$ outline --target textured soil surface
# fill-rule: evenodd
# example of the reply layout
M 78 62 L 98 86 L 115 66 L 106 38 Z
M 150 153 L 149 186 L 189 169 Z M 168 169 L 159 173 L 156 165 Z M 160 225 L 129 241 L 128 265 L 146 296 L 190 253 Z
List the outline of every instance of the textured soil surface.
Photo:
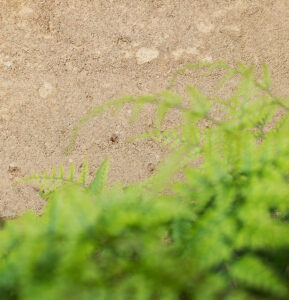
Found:
M 153 109 L 148 107 L 134 126 L 129 123 L 131 108 L 127 105 L 116 118 L 108 113 L 93 119 L 83 127 L 74 149 L 69 155 L 64 155 L 62 151 L 67 144 L 72 128 L 82 115 L 96 105 L 125 94 L 137 95 L 150 92 L 157 92 L 165 88 L 175 71 L 188 62 L 225 60 L 230 63 L 241 61 L 256 64 L 258 68 L 267 62 L 275 78 L 274 92 L 287 95 L 289 78 L 289 0 L 210 0 L 206 1 L 190 0 L 0 0 L 0 216 L 13 216 L 29 209 L 40 211 L 43 203 L 31 187 L 13 187 L 16 180 L 35 171 L 41 171 L 62 163 L 67 167 L 71 161 L 79 167 L 86 154 L 93 173 L 107 155 L 110 160 L 110 181 L 114 182 L 119 180 L 125 183 L 138 181 L 149 175 L 162 157 L 163 151 L 158 145 L 150 141 L 139 140 L 132 143 L 126 142 L 129 138 L 149 129 L 152 125 Z M 205 79 L 191 73 L 178 78 L 176 89 L 181 90 L 184 85 L 190 83 L 196 84 L 209 94 L 218 76 L 212 76 Z M 170 126 L 178 121 L 172 113 L 166 121 L 166 126 Z

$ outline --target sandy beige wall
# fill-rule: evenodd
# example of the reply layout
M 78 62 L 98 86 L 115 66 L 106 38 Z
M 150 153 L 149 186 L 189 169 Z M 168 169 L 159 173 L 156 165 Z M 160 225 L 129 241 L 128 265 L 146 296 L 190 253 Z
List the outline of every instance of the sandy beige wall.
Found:
M 27 209 L 39 210 L 43 204 L 32 189 L 27 187 L 15 188 L 11 185 L 20 177 L 62 163 L 68 165 L 71 160 L 79 166 L 85 154 L 89 159 L 93 173 L 105 157 L 109 155 L 111 168 L 110 175 L 111 181 L 121 180 L 126 183 L 139 180 L 149 175 L 162 156 L 162 148 L 149 141 L 139 141 L 128 144 L 127 139 L 151 127 L 152 111 L 148 108 L 133 128 L 128 121 L 131 111 L 129 107 L 124 108 L 118 117 L 114 118 L 109 114 L 96 118 L 83 128 L 74 150 L 69 156 L 64 156 L 61 151 L 66 144 L 73 125 L 88 109 L 100 103 L 127 93 L 136 94 L 159 91 L 165 87 L 175 70 L 186 63 L 202 60 L 215 61 L 220 59 L 232 63 L 240 60 L 260 66 L 266 62 L 273 71 L 275 79 L 275 92 L 288 94 L 289 70 L 289 0 L 240 1 L 210 0 L 206 1 L 190 0 L 28 0 L 1 0 L 0 5 L 0 210 L 0 215 L 15 215 Z M 207 80 L 193 75 L 187 75 L 179 79 L 177 88 L 181 89 L 182 81 L 186 83 L 191 81 L 210 93 L 214 77 Z M 169 127 L 178 120 L 173 114 L 166 123 Z M 110 138 L 114 134 L 118 135 L 118 142 L 112 142 Z

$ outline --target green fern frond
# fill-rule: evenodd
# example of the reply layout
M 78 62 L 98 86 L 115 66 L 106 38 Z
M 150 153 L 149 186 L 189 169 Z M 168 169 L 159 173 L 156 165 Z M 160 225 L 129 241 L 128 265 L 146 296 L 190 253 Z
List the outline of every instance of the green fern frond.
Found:
M 288 294 L 288 287 L 286 287 L 286 283 L 282 283 L 282 281 L 274 271 L 268 266 L 258 258 L 252 255 L 248 254 L 237 261 L 231 266 L 230 271 L 232 278 L 240 284 L 248 288 L 259 290 L 262 290 L 265 294 L 268 293 L 282 297 Z
M 73 182 L 74 181 L 75 173 L 75 165 L 76 164 L 72 163 L 71 162 L 70 167 L 68 174 L 68 178 L 67 176 L 68 180 L 69 180 Z
M 184 140 L 182 136 L 183 127 L 184 126 L 181 125 L 177 126 L 162 130 L 160 129 L 156 129 L 139 135 L 128 141 L 130 142 L 141 139 L 150 139 L 159 144 L 165 146 L 170 150 L 175 150 L 184 143 Z
M 144 104 L 145 103 L 140 102 L 138 104 L 137 102 L 134 106 L 134 108 L 132 112 L 131 121 L 133 124 L 136 121 L 140 114 L 143 108 Z
M 88 191 L 95 195 L 100 194 L 106 186 L 107 182 L 108 170 L 109 169 L 108 158 L 106 158 L 102 164 L 101 164 L 96 173 L 94 178 L 91 183 L 88 187 Z
M 78 183 L 83 186 L 85 186 L 87 180 L 89 175 L 89 170 L 87 158 L 86 156 L 82 165 L 81 171 L 78 178 L 77 183 Z
M 39 193 L 43 198 L 47 198 L 48 195 L 59 187 L 71 183 L 76 183 L 82 186 L 86 184 L 89 172 L 87 158 L 85 158 L 79 176 L 77 180 L 75 180 L 76 174 L 75 169 L 75 164 L 72 162 L 66 176 L 65 172 L 66 173 L 63 165 L 60 165 L 57 169 L 53 167 L 50 172 L 46 170 L 42 172 L 44 173 L 38 172 L 33 174 L 25 177 L 17 182 L 16 185 L 27 183 L 34 185 L 34 187 Z

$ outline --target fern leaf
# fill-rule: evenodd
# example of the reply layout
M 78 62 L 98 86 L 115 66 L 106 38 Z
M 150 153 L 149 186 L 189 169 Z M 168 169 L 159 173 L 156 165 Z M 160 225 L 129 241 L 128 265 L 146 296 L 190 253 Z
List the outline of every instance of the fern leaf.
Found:
M 70 168 L 67 179 L 70 181 L 73 181 L 75 176 L 75 167 L 74 163 L 71 163 L 70 166 Z
M 63 165 L 61 165 L 59 166 L 58 177 L 60 179 L 64 179 L 64 169 Z
M 236 73 L 237 72 L 233 69 L 231 69 L 228 71 L 227 72 L 220 81 L 217 86 L 217 89 L 221 89 L 227 81 L 228 82 Z
M 44 198 L 48 198 L 48 195 L 56 189 L 61 186 L 68 183 L 77 183 L 81 185 L 85 185 L 88 177 L 88 166 L 87 159 L 85 159 L 79 176 L 77 181 L 74 179 L 75 175 L 75 166 L 72 162 L 70 165 L 70 169 L 66 177 L 65 172 L 64 165 L 60 165 L 57 170 L 54 166 L 49 173 L 46 169 L 43 173 L 39 172 L 26 177 L 18 181 L 16 184 L 17 185 L 25 183 L 30 183 L 37 186 L 35 187 L 39 190 L 39 194 Z
M 242 258 L 238 261 L 231 267 L 230 272 L 233 278 L 243 285 L 249 288 L 261 289 L 265 292 L 268 292 L 282 297 L 286 295 L 288 291 L 285 284 L 282 284 L 280 278 L 267 266 L 259 259 L 256 257 L 249 254 Z
M 157 108 L 157 112 L 155 120 L 156 127 L 159 128 L 161 125 L 169 109 L 168 105 L 165 103 L 162 102 L 158 104 Z
M 109 169 L 108 159 L 106 158 L 99 168 L 98 169 L 93 180 L 89 186 L 88 187 L 88 191 L 95 195 L 101 193 L 104 187 L 106 186 L 107 182 L 108 169 Z
M 200 90 L 195 87 L 190 86 L 188 87 L 187 88 L 187 93 L 189 96 L 190 101 L 192 110 L 201 116 L 205 117 L 204 116 L 209 112 L 210 106 L 208 100 L 208 98 L 203 95 Z
M 269 70 L 268 65 L 265 64 L 263 67 L 263 72 L 262 77 L 261 79 L 264 85 L 264 87 L 268 89 L 271 85 L 272 84 L 272 80 L 271 75 Z
M 164 92 L 160 93 L 160 96 L 167 105 L 171 107 L 175 107 L 178 106 L 181 102 L 182 97 L 170 91 L 166 90 Z
M 85 185 L 88 178 L 89 170 L 88 166 L 87 157 L 85 157 L 84 162 L 83 162 L 81 171 L 78 178 L 77 183 L 81 184 L 83 186 Z
M 51 179 L 55 179 L 56 177 L 57 172 L 56 171 L 55 167 L 53 167 L 51 172 L 50 177 Z
M 138 103 L 134 106 L 134 107 L 131 118 L 131 122 L 134 123 L 137 119 L 139 116 L 144 105 L 144 103 L 140 103 L 142 102 Z

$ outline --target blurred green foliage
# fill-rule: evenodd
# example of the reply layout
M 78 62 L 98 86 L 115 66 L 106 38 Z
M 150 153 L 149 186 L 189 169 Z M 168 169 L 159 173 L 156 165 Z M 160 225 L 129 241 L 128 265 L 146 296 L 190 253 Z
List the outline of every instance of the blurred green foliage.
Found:
M 120 106 L 127 102 L 136 103 L 135 119 L 146 102 L 156 104 L 156 130 L 145 135 L 167 145 L 171 150 L 168 157 L 151 178 L 133 186 L 106 186 L 108 164 L 106 159 L 90 184 L 85 184 L 89 166 L 85 163 L 80 176 L 76 180 L 73 167 L 66 176 L 64 169 L 32 175 L 24 180 L 39 184 L 41 195 L 47 199 L 47 205 L 41 217 L 28 213 L 14 220 L 6 221 L 0 232 L 0 299 L 54 300 L 61 299 L 137 299 L 141 300 L 160 299 L 202 300 L 219 299 L 233 300 L 244 299 L 289 299 L 289 143 L 288 100 L 273 95 L 270 89 L 271 79 L 266 66 L 263 71 L 263 76 L 256 78 L 253 68 L 240 64 L 236 68 L 232 68 L 222 62 L 209 67 L 210 72 L 220 67 L 226 70 L 225 81 L 234 76 L 239 78 L 240 84 L 231 97 L 221 102 L 225 113 L 222 120 L 215 120 L 210 108 L 222 100 L 209 98 L 192 86 L 187 89 L 189 101 L 184 104 L 179 96 L 169 89 L 157 95 L 143 96 L 138 98 L 126 97 L 97 108 L 88 113 L 76 127 L 75 132 L 96 114 L 116 105 Z M 179 110 L 183 118 L 182 125 L 161 131 L 160 125 L 167 112 L 172 109 Z M 171 180 L 177 172 L 182 172 L 181 180 Z M 273 118 L 281 107 L 283 114 L 278 118 Z M 191 163 L 197 160 L 201 162 L 197 168 Z M 190 65 L 179 72 L 196 67 Z M 199 125 L 205 120 L 209 126 Z

